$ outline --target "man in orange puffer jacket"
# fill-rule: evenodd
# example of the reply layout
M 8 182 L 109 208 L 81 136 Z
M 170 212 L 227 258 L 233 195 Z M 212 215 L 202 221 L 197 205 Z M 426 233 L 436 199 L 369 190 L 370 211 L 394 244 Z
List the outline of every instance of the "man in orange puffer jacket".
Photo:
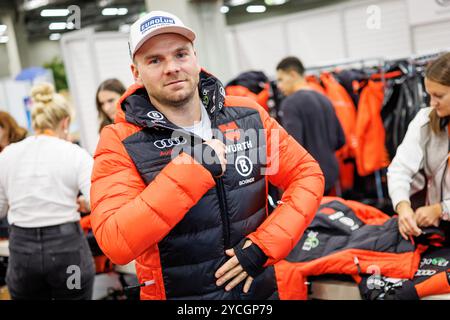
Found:
M 91 190 L 91 223 L 98 243 L 102 250 L 114 263 L 125 264 L 136 259 L 136 271 L 142 287 L 141 299 L 261 299 L 278 298 L 278 281 L 283 280 L 283 288 L 297 286 L 276 273 L 273 266 L 289 254 L 313 218 L 322 197 L 324 186 L 323 175 L 317 163 L 261 106 L 247 98 L 226 96 L 222 84 L 214 77 L 199 67 L 193 45 L 195 34 L 181 22 L 179 18 L 167 12 L 153 11 L 143 16 L 130 27 L 130 51 L 133 62 L 131 67 L 136 83 L 129 88 L 119 101 L 115 123 L 104 128 L 96 151 Z M 268 181 L 285 190 L 280 204 L 268 217 L 266 205 Z

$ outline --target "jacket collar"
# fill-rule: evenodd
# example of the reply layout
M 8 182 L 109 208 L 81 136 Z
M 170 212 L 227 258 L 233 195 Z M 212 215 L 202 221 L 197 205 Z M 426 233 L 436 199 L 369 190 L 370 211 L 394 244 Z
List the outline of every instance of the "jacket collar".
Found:
M 122 96 L 118 103 L 118 111 L 115 120 L 116 123 L 121 122 L 129 122 L 141 127 L 163 127 L 174 130 L 180 128 L 172 123 L 159 111 L 155 107 L 151 102 L 147 92 L 144 87 L 134 83 Z M 225 90 L 221 82 L 209 73 L 202 69 L 200 73 L 200 77 L 198 87 L 200 98 L 208 113 L 212 121 L 215 121 L 217 114 L 223 110 L 225 95 Z

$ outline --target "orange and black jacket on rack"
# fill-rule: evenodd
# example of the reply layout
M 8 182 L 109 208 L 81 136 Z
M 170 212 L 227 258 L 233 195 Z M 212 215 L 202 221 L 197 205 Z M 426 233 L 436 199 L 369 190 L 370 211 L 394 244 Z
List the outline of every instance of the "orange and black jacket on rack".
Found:
M 345 145 L 335 153 L 339 161 L 340 181 L 341 187 L 343 190 L 352 189 L 354 182 L 354 165 L 349 160 L 355 157 L 355 148 L 357 147 L 356 128 L 356 120 L 357 116 L 356 109 L 352 99 L 346 90 L 330 72 L 324 72 L 319 76 L 325 89 L 326 96 L 330 99 L 333 105 L 344 132 L 345 136 Z
M 214 178 L 208 169 L 187 153 L 182 152 L 175 156 L 170 155 L 173 145 L 184 143 L 182 138 L 171 140 L 173 133 L 184 133 L 182 129 L 173 124 L 154 108 L 144 88 L 132 85 L 121 98 L 115 123 L 104 128 L 95 154 L 91 193 L 92 212 L 91 216 L 93 231 L 102 250 L 115 264 L 126 264 L 135 259 L 139 282 L 148 284 L 141 288 L 141 299 L 264 299 L 277 297 L 277 279 L 272 266 L 288 255 L 312 220 L 319 205 L 324 186 L 324 179 L 317 162 L 256 103 L 245 97 L 224 97 L 224 88 L 217 79 L 202 70 L 200 74 L 199 93 L 211 119 L 213 129 L 221 127 L 226 138 L 227 158 L 233 154 L 236 162 L 228 162 L 226 173 L 221 178 Z M 243 293 L 243 283 L 228 292 L 216 285 L 215 272 L 229 259 L 224 250 L 234 247 L 245 238 L 251 239 L 267 258 L 264 271 L 255 278 L 248 293 Z M 268 181 L 284 190 L 281 204 L 268 217 L 266 203 Z M 265 130 L 263 135 L 246 135 L 237 129 Z M 258 161 L 250 162 L 249 152 L 258 153 Z M 263 175 L 261 169 L 272 170 L 272 175 Z
M 415 300 L 434 295 L 450 294 L 450 248 L 446 247 L 430 246 L 428 250 L 423 254 L 418 268 L 413 279 L 401 279 L 372 274 L 363 276 L 359 284 L 359 288 L 363 299 L 368 300 Z
M 398 230 L 398 221 L 396 217 L 391 218 L 376 208 L 354 201 L 333 197 L 324 197 L 320 207 L 313 221 L 305 232 L 302 238 L 286 259 L 275 266 L 275 272 L 290 281 L 298 283 L 296 288 L 280 286 L 279 295 L 281 299 L 307 299 L 307 287 L 305 283 L 310 276 L 316 276 L 328 274 L 350 275 L 360 284 L 362 275 L 376 273 L 388 277 L 406 279 L 412 279 L 418 268 L 421 255 L 427 248 L 426 244 L 415 244 L 402 238 Z
M 366 176 L 389 165 L 389 156 L 385 144 L 385 129 L 381 115 L 381 111 L 383 103 L 385 86 L 383 82 L 377 82 L 370 80 L 362 91 L 359 102 L 356 125 L 356 136 L 358 140 L 357 146 L 355 150 L 357 170 L 360 176 Z

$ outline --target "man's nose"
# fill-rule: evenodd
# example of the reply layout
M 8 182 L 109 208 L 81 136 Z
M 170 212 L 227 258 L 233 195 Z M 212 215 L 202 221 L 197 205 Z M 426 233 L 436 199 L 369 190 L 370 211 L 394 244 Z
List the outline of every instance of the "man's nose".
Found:
M 168 74 L 178 72 L 180 70 L 180 66 L 179 66 L 178 62 L 173 59 L 168 59 L 165 66 L 165 72 Z

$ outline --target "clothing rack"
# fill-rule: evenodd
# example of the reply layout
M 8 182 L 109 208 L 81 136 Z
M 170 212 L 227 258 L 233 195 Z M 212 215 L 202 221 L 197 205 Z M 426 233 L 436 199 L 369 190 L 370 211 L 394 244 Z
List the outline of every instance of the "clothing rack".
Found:
M 412 55 L 409 59 L 409 61 L 412 63 L 418 63 L 416 62 L 424 63 L 428 62 L 437 58 L 441 55 L 446 53 L 450 51 L 450 48 L 442 50 L 434 51 L 432 51 L 424 54 L 420 54 Z
M 341 66 L 357 64 L 361 64 L 362 67 L 371 66 L 384 66 L 385 60 L 384 58 L 380 57 L 375 57 L 373 58 L 368 58 L 350 59 L 346 59 L 327 63 L 308 67 L 307 66 L 306 71 L 316 71 L 326 69 L 330 69 L 335 68 Z M 374 63 L 369 64 L 370 60 L 376 62 Z
M 385 83 L 385 75 L 384 77 L 385 72 L 384 68 L 385 64 L 385 58 L 381 57 L 374 57 L 370 58 L 347 59 L 336 61 L 318 65 L 312 66 L 305 68 L 306 72 L 310 74 L 315 73 L 329 69 L 334 69 L 338 67 L 355 65 L 360 63 L 361 68 L 372 67 L 378 67 L 380 70 L 380 78 L 383 83 Z
M 311 73 L 319 72 L 328 69 L 334 69 L 338 67 L 360 64 L 362 68 L 369 67 L 378 67 L 380 70 L 380 80 L 385 84 L 385 72 L 384 67 L 386 63 L 385 59 L 382 57 L 375 57 L 371 58 L 349 59 L 313 66 L 306 68 L 306 72 Z M 382 186 L 381 177 L 381 173 L 378 169 L 374 174 L 378 201 L 380 202 L 384 200 L 384 196 Z M 340 188 L 336 188 L 338 195 L 341 193 Z M 339 182 L 337 182 L 335 186 L 339 186 Z
M 449 49 L 437 50 L 421 54 L 414 54 L 407 57 L 403 57 L 392 59 L 388 59 L 381 57 L 364 58 L 354 59 L 346 59 L 337 61 L 329 62 L 322 64 L 310 66 L 305 68 L 306 74 L 316 74 L 326 70 L 335 69 L 339 67 L 356 65 L 360 64 L 361 68 L 372 67 L 378 67 L 380 71 L 380 80 L 384 83 L 386 82 L 385 73 L 388 65 L 397 62 L 405 61 L 409 64 L 408 69 L 403 70 L 404 73 L 412 74 L 416 71 L 416 67 L 424 64 L 435 59 L 446 52 L 450 52 L 450 47 Z M 375 183 L 377 196 L 379 203 L 385 200 L 382 184 L 382 170 L 378 170 L 374 172 Z

